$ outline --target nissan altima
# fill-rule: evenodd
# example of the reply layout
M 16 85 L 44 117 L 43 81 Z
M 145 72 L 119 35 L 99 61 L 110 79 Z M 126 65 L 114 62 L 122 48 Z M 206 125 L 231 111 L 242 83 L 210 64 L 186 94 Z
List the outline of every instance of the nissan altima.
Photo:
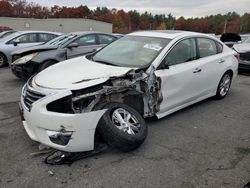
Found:
M 110 44 L 94 54 L 71 59 L 49 67 L 29 80 L 22 90 L 20 109 L 24 127 L 30 138 L 48 146 L 64 151 L 71 152 L 88 151 L 94 149 L 96 135 L 100 135 L 111 146 L 123 151 L 130 151 L 140 146 L 144 141 L 147 135 L 147 126 L 144 122 L 144 118 L 155 116 L 161 118 L 188 106 L 210 97 L 223 98 L 228 94 L 231 84 L 237 75 L 238 63 L 238 54 L 214 37 L 199 33 L 180 31 L 142 31 L 129 34 Z

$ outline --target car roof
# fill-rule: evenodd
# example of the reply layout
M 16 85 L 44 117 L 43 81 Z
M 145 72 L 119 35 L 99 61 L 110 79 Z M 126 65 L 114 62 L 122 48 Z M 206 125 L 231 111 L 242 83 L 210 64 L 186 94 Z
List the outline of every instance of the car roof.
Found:
M 47 31 L 35 30 L 25 30 L 23 31 L 17 31 L 17 34 L 21 34 L 32 33 L 44 33 L 55 34 L 60 35 L 64 33 L 56 32 Z
M 142 36 L 155 37 L 164 38 L 173 39 L 180 36 L 191 36 L 199 34 L 197 35 L 203 35 L 208 36 L 208 35 L 200 33 L 188 31 L 174 30 L 152 30 L 150 31 L 139 31 L 128 34 L 128 35 L 135 36 Z
M 92 34 L 104 34 L 113 35 L 111 34 L 102 32 L 90 31 L 78 31 L 76 32 L 72 32 L 68 34 L 72 34 L 77 35 Z

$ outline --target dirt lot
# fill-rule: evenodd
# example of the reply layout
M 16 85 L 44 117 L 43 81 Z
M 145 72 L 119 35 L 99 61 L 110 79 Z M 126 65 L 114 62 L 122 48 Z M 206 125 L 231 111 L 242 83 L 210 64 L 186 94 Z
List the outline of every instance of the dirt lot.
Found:
M 46 155 L 33 157 L 31 153 L 38 151 L 38 144 L 29 139 L 22 126 L 18 112 L 17 106 L 22 86 L 24 82 L 17 79 L 11 74 L 8 68 L 0 69 L 0 181 L 0 187 L 89 187 L 183 187 L 187 188 L 198 187 L 243 187 L 246 183 L 250 181 L 250 76 L 246 76 L 240 75 L 232 87 L 231 91 L 225 99 L 220 101 L 209 99 L 192 106 L 160 120 L 146 120 L 149 127 L 149 134 L 146 141 L 140 148 L 133 152 L 125 154 L 114 150 L 110 150 L 100 155 L 81 160 L 74 163 L 70 166 L 66 165 L 56 166 L 47 165 L 42 161 Z M 52 176 L 48 171 L 54 172 Z

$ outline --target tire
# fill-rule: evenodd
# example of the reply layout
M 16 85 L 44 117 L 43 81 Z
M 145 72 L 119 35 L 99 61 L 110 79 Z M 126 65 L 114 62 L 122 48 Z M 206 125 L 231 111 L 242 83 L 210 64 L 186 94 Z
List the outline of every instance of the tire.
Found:
M 110 145 L 121 151 L 127 152 L 135 149 L 139 147 L 143 143 L 147 136 L 148 130 L 147 126 L 144 120 L 140 114 L 135 110 L 129 106 L 121 103 L 110 103 L 103 108 L 108 109 L 98 123 L 97 130 L 106 142 Z M 122 117 L 125 126 L 122 126 L 120 119 L 116 117 Z M 126 113 L 131 115 L 130 119 L 125 120 Z M 134 125 L 130 126 L 133 121 Z
M 46 61 L 42 63 L 39 67 L 38 72 L 40 72 L 45 69 L 48 68 L 48 67 L 53 65 L 57 63 L 58 62 L 54 61 L 50 60 L 51 61 Z
M 218 99 L 222 99 L 225 98 L 229 91 L 231 84 L 232 78 L 232 74 L 230 72 L 226 72 L 222 77 L 217 88 L 216 96 L 214 96 Z
M 0 53 L 0 68 L 4 67 L 7 63 L 7 59 L 4 54 Z

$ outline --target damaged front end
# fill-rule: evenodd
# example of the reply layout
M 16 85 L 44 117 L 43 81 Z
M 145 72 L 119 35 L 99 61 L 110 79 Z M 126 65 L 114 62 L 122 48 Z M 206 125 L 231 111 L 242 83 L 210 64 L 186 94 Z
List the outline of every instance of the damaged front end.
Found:
M 121 77 L 112 77 L 104 83 L 94 86 L 80 90 L 72 90 L 72 95 L 63 99 L 58 100 L 53 103 L 48 105 L 48 110 L 54 111 L 58 111 L 66 113 L 84 113 L 104 108 L 105 105 L 111 102 L 118 102 L 126 104 L 132 107 L 140 113 L 144 117 L 151 117 L 155 115 L 160 109 L 160 104 L 162 100 L 161 87 L 161 79 L 156 77 L 153 70 L 148 74 L 141 70 L 141 71 L 132 70 L 125 75 Z M 64 107 L 62 108 L 54 109 L 59 106 Z

